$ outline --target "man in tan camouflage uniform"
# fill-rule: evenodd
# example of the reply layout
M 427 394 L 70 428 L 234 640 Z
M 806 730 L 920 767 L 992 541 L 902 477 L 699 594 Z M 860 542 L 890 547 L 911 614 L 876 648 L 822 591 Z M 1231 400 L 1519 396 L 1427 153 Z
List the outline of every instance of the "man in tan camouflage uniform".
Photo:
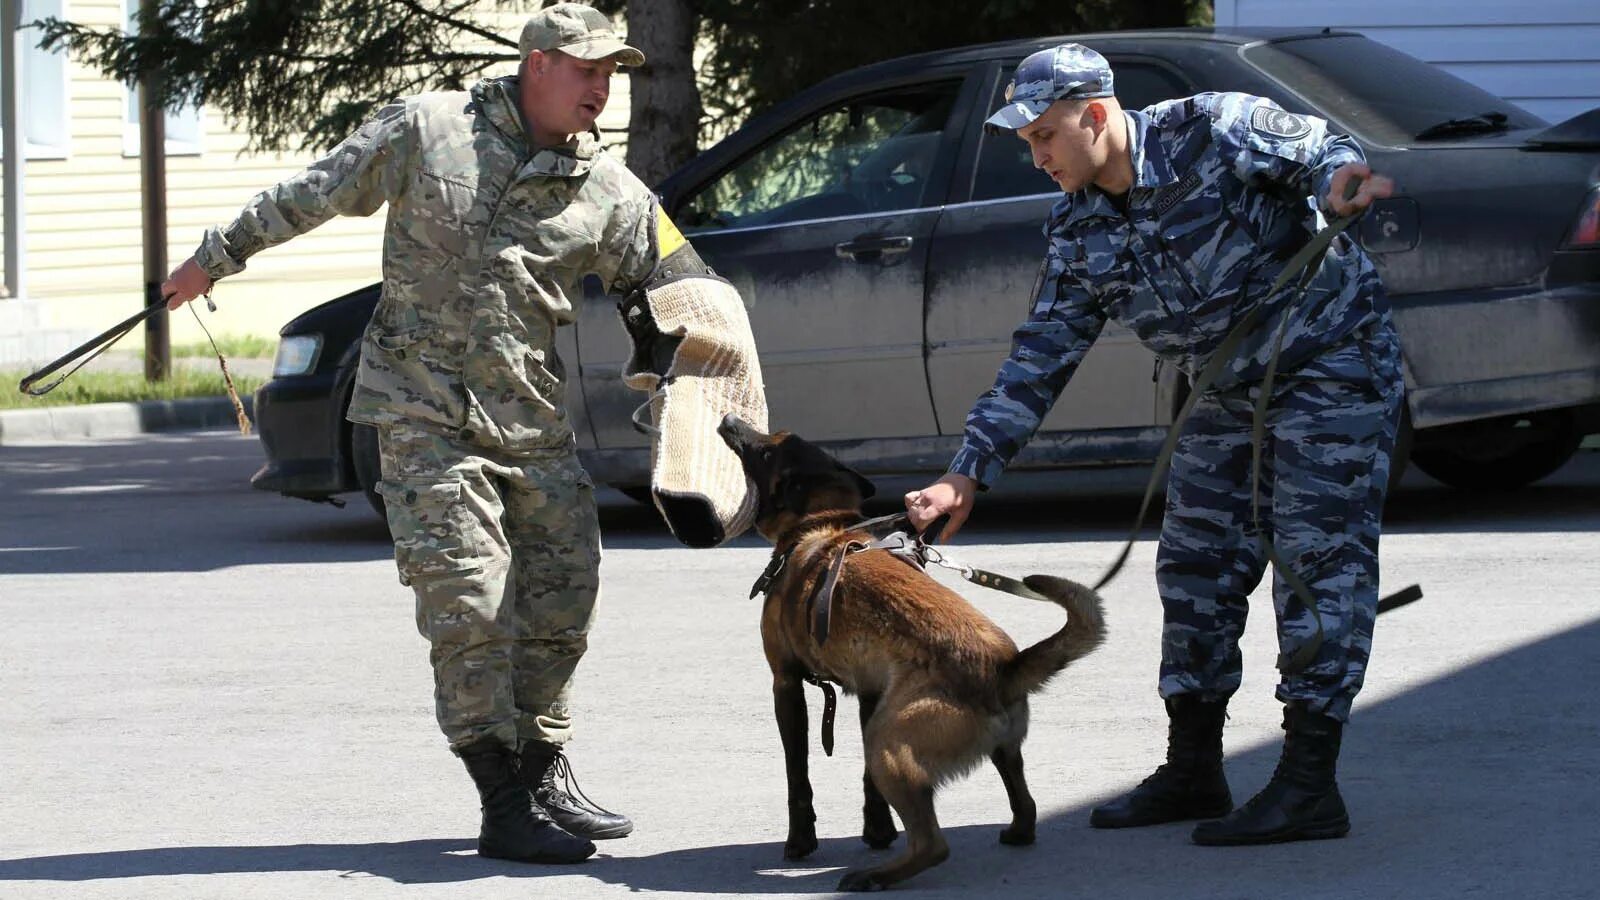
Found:
M 479 854 L 526 861 L 575 863 L 595 852 L 590 839 L 624 837 L 633 826 L 627 818 L 580 802 L 556 786 L 555 775 L 568 772 L 561 748 L 570 734 L 569 687 L 595 611 L 600 544 L 592 484 L 577 461 L 573 431 L 563 404 L 564 369 L 554 347 L 555 328 L 572 323 L 584 276 L 595 272 L 612 292 L 635 290 L 684 239 L 658 209 L 652 192 L 599 146 L 593 131 L 618 65 L 642 65 L 643 55 L 617 38 L 602 13 L 567 2 L 543 10 L 524 26 L 519 76 L 485 80 L 465 92 L 423 94 L 390 103 L 319 163 L 255 197 L 232 224 L 208 231 L 199 249 L 163 286 L 173 309 L 240 269 L 252 254 L 308 231 L 337 214 L 366 216 L 388 202 L 381 299 L 366 332 L 349 418 L 378 428 L 387 510 L 402 582 L 414 588 L 419 631 L 431 641 L 438 722 L 478 787 L 484 812 Z

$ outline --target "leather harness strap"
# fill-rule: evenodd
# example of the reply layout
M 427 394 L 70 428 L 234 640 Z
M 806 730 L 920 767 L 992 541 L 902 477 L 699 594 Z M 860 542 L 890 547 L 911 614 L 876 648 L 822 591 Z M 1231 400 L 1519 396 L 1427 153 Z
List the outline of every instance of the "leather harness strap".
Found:
M 837 695 L 831 682 L 812 672 L 807 672 L 802 675 L 803 680 L 819 687 L 824 695 L 824 707 L 821 728 L 821 743 L 826 756 L 832 756 L 834 746 L 834 727 L 837 704 Z
M 823 578 L 819 580 L 807 599 L 806 608 L 811 634 L 819 645 L 825 644 L 829 635 L 832 602 L 846 558 L 853 553 L 868 549 L 869 545 L 856 541 L 848 541 L 839 547 L 829 564 Z

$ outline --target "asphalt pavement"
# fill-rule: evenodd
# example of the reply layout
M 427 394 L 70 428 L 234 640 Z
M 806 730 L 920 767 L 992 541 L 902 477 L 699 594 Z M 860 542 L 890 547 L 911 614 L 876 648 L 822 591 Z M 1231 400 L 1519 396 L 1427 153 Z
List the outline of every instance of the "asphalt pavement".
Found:
M 822 847 L 803 863 L 784 862 L 784 775 L 750 587 L 768 552 L 753 536 L 709 552 L 677 547 L 648 510 L 606 490 L 602 609 L 576 689 L 577 737 L 569 751 L 583 787 L 596 801 L 634 816 L 638 831 L 583 865 L 559 869 L 480 860 L 472 852 L 478 812 L 470 783 L 434 728 L 426 645 L 413 629 L 410 591 L 398 584 L 385 529 L 358 496 L 344 510 L 263 494 L 247 485 L 262 456 L 255 439 L 217 430 L 0 448 L 0 898 L 617 897 L 647 892 L 690 897 L 831 895 L 841 870 L 883 858 L 859 843 L 861 750 L 851 700 L 843 700 L 835 757 L 811 747 Z M 1418 581 L 1426 598 L 1380 619 L 1371 673 L 1347 733 L 1340 778 L 1355 826 L 1346 840 L 1252 848 L 1197 848 L 1180 825 L 1107 833 L 1087 828 L 1089 807 L 1136 784 L 1161 758 L 1165 721 L 1154 688 L 1159 628 L 1151 540 L 1140 541 L 1124 573 L 1106 592 L 1110 640 L 1034 698 L 1026 767 L 1041 814 L 1038 844 L 1019 850 L 995 841 L 1009 814 L 998 778 L 987 767 L 941 791 L 937 806 L 953 851 L 949 861 L 895 890 L 904 896 L 1158 898 L 1593 897 L 1600 892 L 1600 590 L 1600 453 L 1587 452 L 1547 482 L 1510 495 L 1463 495 L 1413 474 L 1389 507 L 1383 557 L 1386 591 Z M 1137 506 L 1142 472 L 1013 477 L 988 496 L 951 552 L 984 568 L 1092 579 L 1112 560 Z M 1227 727 L 1228 775 L 1241 801 L 1271 774 L 1279 739 L 1269 600 L 1263 588 L 1252 599 L 1258 620 L 1245 636 L 1246 678 Z M 1058 609 L 972 588 L 962 591 L 1024 644 L 1059 627 Z M 885 479 L 872 512 L 887 512 L 913 479 Z

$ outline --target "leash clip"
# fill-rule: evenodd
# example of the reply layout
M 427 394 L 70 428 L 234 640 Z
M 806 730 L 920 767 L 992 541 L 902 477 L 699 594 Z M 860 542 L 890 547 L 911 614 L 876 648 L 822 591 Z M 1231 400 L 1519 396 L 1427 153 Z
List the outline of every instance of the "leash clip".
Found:
M 925 563 L 942 567 L 957 572 L 965 578 L 971 580 L 974 571 L 972 567 L 949 558 L 936 548 L 919 542 L 918 552 Z

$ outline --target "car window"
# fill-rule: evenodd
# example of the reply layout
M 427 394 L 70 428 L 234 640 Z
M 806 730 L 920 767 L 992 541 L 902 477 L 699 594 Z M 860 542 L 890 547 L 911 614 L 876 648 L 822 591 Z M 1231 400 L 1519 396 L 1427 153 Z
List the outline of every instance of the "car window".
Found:
M 926 201 L 928 183 L 961 82 L 950 81 L 853 99 L 812 116 L 722 174 L 688 198 L 675 218 L 684 229 L 706 230 L 760 225 L 916 208 Z
M 1261 44 L 1246 48 L 1243 59 L 1286 84 L 1360 136 L 1389 145 L 1407 144 L 1431 127 L 1447 121 L 1498 113 L 1505 115 L 1504 126 L 1510 129 L 1541 127 L 1547 123 L 1531 113 L 1444 70 L 1361 35 L 1336 35 Z
M 1034 167 L 1028 145 L 1011 131 L 986 132 L 982 137 L 973 188 L 973 201 L 1058 192 L 1058 188 L 1050 178 Z M 1139 109 L 1160 101 L 1185 96 L 1190 92 L 1180 78 L 1169 70 L 1155 65 L 1113 59 L 1114 86 L 1119 103 L 1126 109 Z M 1001 82 L 989 106 L 991 111 L 1003 106 L 1006 81 Z

